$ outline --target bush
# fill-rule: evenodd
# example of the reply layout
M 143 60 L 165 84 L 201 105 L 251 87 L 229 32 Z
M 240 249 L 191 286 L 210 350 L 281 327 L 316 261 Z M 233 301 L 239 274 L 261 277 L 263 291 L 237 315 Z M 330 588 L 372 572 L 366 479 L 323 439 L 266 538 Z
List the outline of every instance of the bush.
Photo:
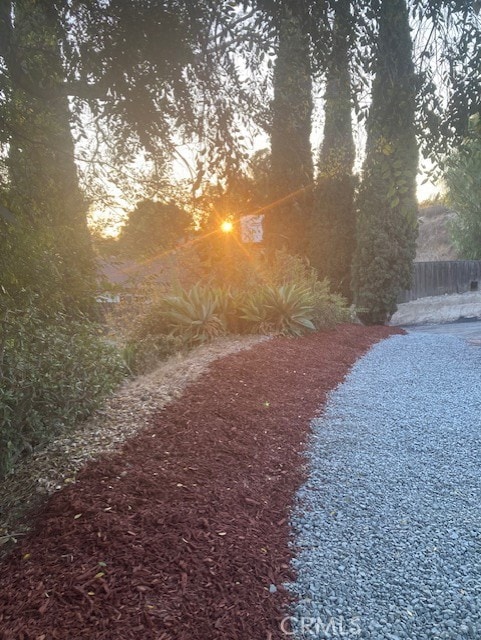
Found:
M 350 319 L 350 313 L 345 299 L 341 295 L 330 294 L 328 281 L 319 282 L 316 271 L 305 260 L 278 250 L 270 261 L 252 261 L 251 268 L 255 265 L 256 282 L 249 277 L 243 287 L 236 288 L 198 284 L 188 290 L 180 289 L 175 293 L 164 295 L 155 302 L 140 321 L 134 335 L 134 342 L 171 335 L 181 339 L 188 346 L 206 341 L 226 333 L 277 333 L 292 335 L 301 335 L 308 331 L 332 327 L 336 324 Z M 150 341 L 146 350 L 155 349 Z M 132 345 L 130 349 L 138 349 Z
M 311 296 L 313 311 L 312 321 L 317 330 L 333 328 L 336 325 L 345 322 L 353 321 L 353 313 L 348 306 L 347 301 L 341 294 L 334 294 L 330 292 L 328 279 L 322 281 L 317 281 L 314 285 L 311 291 Z
M 226 332 L 227 326 L 231 321 L 231 305 L 233 301 L 229 290 L 197 284 L 189 289 L 178 288 L 174 293 L 164 294 L 153 303 L 150 308 L 140 320 L 132 333 L 133 342 L 141 341 L 148 337 L 158 337 L 171 335 L 182 338 L 185 344 L 190 345 L 207 341 Z
M 314 307 L 310 317 L 316 329 L 324 329 L 331 328 L 337 324 L 352 320 L 352 313 L 349 308 L 347 300 L 342 295 L 331 293 L 329 279 L 319 280 L 316 269 L 312 267 L 307 259 L 288 254 L 284 251 L 277 251 L 272 261 L 263 267 L 262 277 L 270 284 L 280 286 L 288 284 L 296 284 L 298 288 L 309 291 L 310 297 L 310 306 Z
M 135 342 L 140 341 L 148 337 L 155 337 L 169 334 L 171 328 L 170 323 L 165 314 L 166 311 L 165 296 L 156 299 L 134 325 L 131 331 L 130 340 Z
M 265 262 L 258 267 L 261 282 L 276 286 L 295 283 L 304 288 L 312 289 L 318 281 L 318 276 L 316 270 L 312 267 L 307 259 L 296 255 L 287 254 L 284 250 L 277 250 L 270 260 Z
M 274 328 L 269 321 L 267 311 L 265 289 L 264 287 L 259 287 L 247 293 L 241 298 L 239 309 L 240 319 L 244 321 L 246 329 L 246 333 L 253 333 L 264 334 L 273 332 Z
M 191 345 L 208 341 L 218 336 L 225 334 L 226 328 L 222 313 L 219 297 L 213 288 L 198 284 L 188 290 L 180 290 L 176 293 L 164 297 L 161 303 L 163 308 L 162 315 L 171 334 L 182 337 L 186 344 Z
M 446 184 L 448 188 L 448 201 L 455 212 L 455 217 L 451 226 L 451 232 L 458 252 L 464 259 L 481 260 L 481 123 L 479 117 L 471 119 L 470 134 L 448 160 L 448 166 L 445 177 Z
M 225 288 L 219 287 L 214 287 L 212 291 L 216 304 L 216 311 L 227 333 L 244 333 L 246 330 L 246 324 L 242 320 L 240 313 L 240 308 L 244 300 L 244 295 L 241 291 L 235 292 L 229 287 Z
M 311 293 L 309 290 L 294 283 L 275 287 L 266 286 L 256 291 L 252 296 L 248 297 L 246 303 L 241 307 L 242 317 L 251 324 L 253 330 L 257 333 L 262 333 L 266 331 L 290 335 L 300 336 L 308 331 L 312 331 L 316 329 L 312 321 L 314 310 Z
M 157 366 L 160 361 L 164 360 L 178 352 L 182 351 L 184 344 L 182 338 L 168 334 L 163 334 L 136 339 L 131 339 L 124 348 L 123 353 L 124 360 L 129 370 L 132 374 L 139 374 L 146 373 L 153 370 Z
M 117 351 L 101 339 L 97 326 L 86 321 L 70 320 L 59 314 L 46 318 L 30 306 L 22 311 L 5 313 L 0 330 L 0 477 L 8 472 L 13 466 L 18 458 L 44 444 L 63 429 L 88 416 L 100 403 L 102 399 L 121 379 L 125 373 L 125 368 Z

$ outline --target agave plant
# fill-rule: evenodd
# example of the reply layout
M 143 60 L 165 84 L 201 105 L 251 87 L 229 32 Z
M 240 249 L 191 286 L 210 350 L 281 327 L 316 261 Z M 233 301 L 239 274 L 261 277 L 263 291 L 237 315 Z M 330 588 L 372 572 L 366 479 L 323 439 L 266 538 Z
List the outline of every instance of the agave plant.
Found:
M 265 294 L 266 309 L 268 321 L 273 324 L 276 331 L 280 333 L 289 335 L 300 336 L 309 331 L 313 331 L 316 329 L 312 321 L 314 310 L 311 291 L 294 283 L 273 287 L 267 287 Z
M 267 315 L 266 298 L 265 287 L 256 289 L 244 295 L 243 299 L 239 305 L 240 318 L 246 322 L 250 331 L 256 333 L 270 333 L 275 330 L 274 326 L 269 323 Z
M 271 332 L 299 336 L 306 332 L 316 330 L 312 320 L 314 311 L 311 291 L 293 283 L 279 286 L 266 286 L 256 290 L 248 296 L 241 307 L 242 317 L 249 322 L 253 330 L 259 333 Z
M 221 320 L 226 331 L 230 333 L 237 333 L 241 331 L 239 312 L 239 307 L 242 300 L 242 296 L 234 291 L 230 288 L 214 287 L 212 292 L 216 302 L 216 310 Z
M 207 341 L 225 333 L 225 326 L 219 313 L 218 301 L 216 296 L 211 288 L 197 284 L 189 290 L 180 290 L 178 293 L 166 296 L 163 300 L 163 309 L 162 314 L 168 325 L 172 334 L 180 336 L 188 343 L 192 344 Z

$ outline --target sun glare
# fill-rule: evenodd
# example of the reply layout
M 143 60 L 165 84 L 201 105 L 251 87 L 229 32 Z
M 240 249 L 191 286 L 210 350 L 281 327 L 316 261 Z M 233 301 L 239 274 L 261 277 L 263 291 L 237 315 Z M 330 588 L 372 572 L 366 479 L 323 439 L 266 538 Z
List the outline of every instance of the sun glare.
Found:
M 220 227 L 223 233 L 230 233 L 232 232 L 234 227 L 232 222 L 228 220 L 226 220 L 221 223 L 221 227 Z

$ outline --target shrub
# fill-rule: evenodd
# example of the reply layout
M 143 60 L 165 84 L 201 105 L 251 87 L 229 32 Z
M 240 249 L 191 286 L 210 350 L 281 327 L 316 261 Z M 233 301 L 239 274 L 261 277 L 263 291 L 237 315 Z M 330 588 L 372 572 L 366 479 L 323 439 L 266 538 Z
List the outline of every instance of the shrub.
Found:
M 188 290 L 180 290 L 174 294 L 165 296 L 161 301 L 162 309 L 162 317 L 170 331 L 173 335 L 182 337 L 186 343 L 192 345 L 210 340 L 225 333 L 226 329 L 219 305 L 219 299 L 212 288 L 198 284 Z
M 283 250 L 277 250 L 269 261 L 265 262 L 258 267 L 261 282 L 276 286 L 295 283 L 304 288 L 311 289 L 319 279 L 316 270 L 312 267 L 307 259 L 296 255 L 292 255 Z
M 125 368 L 116 349 L 101 339 L 97 326 L 86 321 L 68 320 L 65 316 L 57 314 L 47 319 L 34 309 L 30 307 L 20 312 L 8 312 L 3 319 L 0 332 L 0 476 L 8 472 L 20 456 L 41 446 L 61 430 L 88 416 L 99 404 L 102 399 L 121 379 L 125 372 Z
M 180 289 L 174 293 L 162 296 L 151 307 L 141 320 L 134 335 L 134 341 L 171 335 L 182 339 L 185 344 L 190 346 L 227 333 L 277 333 L 297 335 L 320 328 L 327 328 L 350 319 L 350 313 L 345 299 L 341 296 L 330 293 L 328 281 L 319 282 L 316 272 L 306 260 L 278 250 L 269 262 L 263 261 L 256 263 L 256 283 L 249 278 L 243 287 L 236 288 L 198 284 L 188 290 Z M 135 360 L 134 352 L 138 347 L 131 345 L 130 360 Z M 148 342 L 147 350 L 154 347 L 152 342 Z
M 268 319 L 266 304 L 265 288 L 259 287 L 244 295 L 239 306 L 239 310 L 240 318 L 246 322 L 246 331 L 252 333 L 271 333 L 274 329 Z
M 312 319 L 315 326 L 318 330 L 331 328 L 340 323 L 352 321 L 354 313 L 350 309 L 346 300 L 341 294 L 334 294 L 330 292 L 328 279 L 321 281 L 317 281 L 311 291 L 312 304 L 314 309 Z
M 216 287 L 211 290 L 216 302 L 216 310 L 227 333 L 242 333 L 247 329 L 240 316 L 240 307 L 244 300 L 244 294 L 238 291 L 236 292 L 229 287 L 225 288 L 220 287 Z
M 284 251 L 277 251 L 271 261 L 265 265 L 261 271 L 262 278 L 273 286 L 278 287 L 289 284 L 294 284 L 301 290 L 308 291 L 310 296 L 310 304 L 313 308 L 313 312 L 309 317 L 317 329 L 329 329 L 339 323 L 352 320 L 352 314 L 348 306 L 347 300 L 341 295 L 331 293 L 329 280 L 319 281 L 316 270 L 312 267 L 307 259 L 288 254 Z
M 311 293 L 308 289 L 302 288 L 295 283 L 283 285 L 279 287 L 267 287 L 265 300 L 268 320 L 272 323 L 276 332 L 297 336 L 302 335 L 308 331 L 314 331 L 315 327 L 312 320 L 314 310 Z
M 445 179 L 448 190 L 448 201 L 455 211 L 455 216 L 451 226 L 451 232 L 458 252 L 464 259 L 481 260 L 481 123 L 479 117 L 471 119 L 469 136 L 462 143 L 449 159 Z
M 127 367 L 132 374 L 138 374 L 150 372 L 157 366 L 160 361 L 164 360 L 178 352 L 182 351 L 184 344 L 182 338 L 168 334 L 161 335 L 149 336 L 139 339 L 131 339 L 125 346 L 123 350 L 123 356 Z
M 160 297 L 151 304 L 148 309 L 139 319 L 134 325 L 131 332 L 131 340 L 135 341 L 140 341 L 149 336 L 159 336 L 169 334 L 171 327 L 168 317 L 165 314 L 166 310 L 165 297 Z
M 228 289 L 216 288 L 205 285 L 198 284 L 186 290 L 179 288 L 175 293 L 164 294 L 155 301 L 137 324 L 131 334 L 127 349 L 129 351 L 139 350 L 143 352 L 149 349 L 149 345 L 153 347 L 152 337 L 157 341 L 155 349 L 166 350 L 169 356 L 175 350 L 181 349 L 183 345 L 191 345 L 201 343 L 223 334 L 228 330 L 232 331 L 236 325 L 237 319 L 235 295 Z M 168 340 L 168 335 L 176 340 Z
M 249 322 L 255 332 L 261 333 L 269 330 L 278 333 L 299 336 L 309 331 L 316 330 L 312 320 L 314 310 L 311 293 L 308 289 L 302 288 L 296 284 L 287 284 L 276 287 L 267 286 L 256 291 L 241 308 L 243 318 Z

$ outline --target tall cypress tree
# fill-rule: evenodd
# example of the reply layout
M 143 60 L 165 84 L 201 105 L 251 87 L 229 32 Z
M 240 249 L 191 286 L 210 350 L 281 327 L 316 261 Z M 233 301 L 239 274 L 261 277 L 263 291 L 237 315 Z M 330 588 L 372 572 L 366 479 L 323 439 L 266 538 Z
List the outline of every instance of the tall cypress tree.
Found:
M 320 276 L 329 278 L 333 288 L 350 298 L 351 266 L 355 243 L 354 185 L 352 173 L 355 154 L 353 138 L 351 112 L 351 83 L 349 67 L 349 55 L 351 35 L 351 0 L 337 0 L 335 7 L 335 15 L 332 46 L 326 81 L 324 135 L 320 153 L 318 181 L 314 196 L 314 200 L 310 252 L 311 263 L 316 267 Z
M 383 0 L 380 9 L 379 41 L 375 76 L 372 92 L 372 102 L 367 125 L 367 142 L 366 157 L 358 200 L 357 247 L 353 267 L 353 287 L 356 303 L 361 310 L 361 318 L 372 325 L 387 322 L 396 309 L 396 300 L 401 290 L 410 287 L 417 232 L 416 178 L 418 165 L 418 152 L 414 124 L 416 89 L 408 14 L 405 0 Z
M 271 201 L 285 200 L 272 208 L 266 216 L 264 226 L 266 241 L 270 248 L 285 248 L 291 253 L 307 254 L 307 250 L 310 219 L 311 195 L 310 190 L 313 178 L 312 152 L 310 143 L 312 108 L 312 87 L 308 39 L 303 31 L 301 18 L 297 12 L 295 3 L 290 7 L 284 6 L 280 17 L 278 53 L 274 71 L 274 98 L 272 108 L 271 153 L 271 175 L 269 193 Z

